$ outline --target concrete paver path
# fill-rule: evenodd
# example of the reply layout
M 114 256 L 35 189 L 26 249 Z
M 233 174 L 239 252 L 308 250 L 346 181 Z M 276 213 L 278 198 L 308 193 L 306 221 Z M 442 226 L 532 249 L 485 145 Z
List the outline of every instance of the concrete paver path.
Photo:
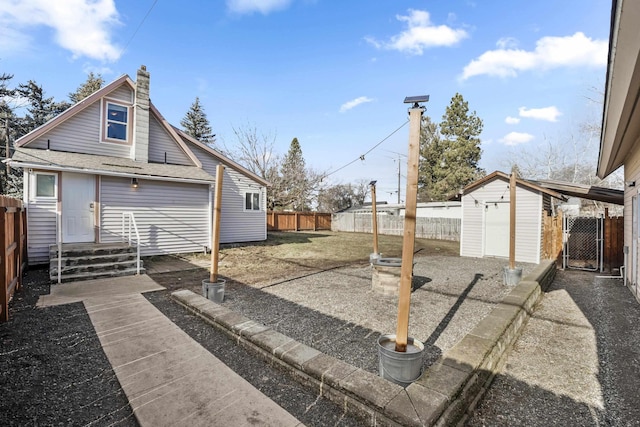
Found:
M 163 289 L 147 276 L 138 276 L 77 282 L 51 286 L 51 295 L 43 296 L 37 305 L 46 306 L 83 301 L 105 352 L 140 424 L 152 426 L 231 426 L 257 425 L 276 426 L 301 426 L 300 422 L 233 371 L 191 338 L 145 299 L 141 292 Z

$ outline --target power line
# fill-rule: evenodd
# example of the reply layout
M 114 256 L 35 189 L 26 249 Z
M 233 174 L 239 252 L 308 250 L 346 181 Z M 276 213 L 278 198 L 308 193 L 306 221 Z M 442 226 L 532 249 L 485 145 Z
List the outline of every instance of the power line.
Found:
M 367 155 L 379 146 L 389 138 L 405 126 L 409 121 L 407 120 L 400 126 L 384 138 L 363 154 L 359 156 L 353 160 L 342 166 L 330 172 L 323 176 L 323 179 L 331 175 L 336 173 L 341 170 L 360 160 L 364 160 L 366 155 Z
M 154 0 L 152 4 L 143 18 L 137 27 L 134 32 L 125 45 L 121 51 L 119 56 L 123 56 L 122 55 L 125 51 L 147 18 L 158 1 L 159 0 Z

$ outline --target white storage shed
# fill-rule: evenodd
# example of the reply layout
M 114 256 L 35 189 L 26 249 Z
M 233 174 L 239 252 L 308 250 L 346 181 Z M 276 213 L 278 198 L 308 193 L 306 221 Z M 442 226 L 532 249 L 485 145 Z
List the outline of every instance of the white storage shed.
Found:
M 462 215 L 460 255 L 468 257 L 509 257 L 510 218 L 510 204 L 509 175 L 496 171 L 466 186 L 463 190 L 462 199 Z M 544 215 L 550 215 L 552 208 L 552 198 L 565 199 L 561 194 L 518 178 L 516 192 L 516 262 L 540 263 L 542 251 Z

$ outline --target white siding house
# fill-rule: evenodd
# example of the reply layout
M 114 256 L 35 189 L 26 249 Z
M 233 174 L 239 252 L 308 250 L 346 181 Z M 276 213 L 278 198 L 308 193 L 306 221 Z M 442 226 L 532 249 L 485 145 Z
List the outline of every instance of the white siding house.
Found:
M 607 77 L 605 88 L 604 111 L 597 173 L 600 178 L 604 178 L 624 166 L 624 219 L 625 275 L 626 284 L 632 292 L 637 300 L 640 301 L 640 168 L 640 43 L 638 22 L 640 18 L 640 2 L 627 0 L 614 0 L 613 5 L 613 14 L 611 24 Z
M 138 72 L 136 83 L 125 75 L 76 104 L 44 125 L 16 141 L 16 150 L 9 163 L 12 167 L 24 169 L 24 201 L 27 207 L 28 229 L 28 255 L 30 264 L 49 262 L 49 246 L 60 243 L 100 243 L 121 242 L 123 237 L 122 212 L 133 212 L 140 232 L 141 255 L 150 255 L 201 251 L 211 245 L 211 228 L 216 166 L 221 164 L 225 167 L 222 198 L 221 239 L 222 243 L 266 240 L 266 181 L 202 143 L 193 139 L 168 123 L 149 99 L 149 74 L 143 66 Z
M 470 257 L 494 257 L 505 258 L 509 257 L 510 219 L 510 201 L 509 176 L 501 172 L 497 171 L 464 187 L 462 198 L 462 215 L 460 255 Z M 563 198 L 561 194 L 518 179 L 516 190 L 516 262 L 539 263 L 541 259 L 543 228 L 543 217 L 550 206 L 550 197 Z

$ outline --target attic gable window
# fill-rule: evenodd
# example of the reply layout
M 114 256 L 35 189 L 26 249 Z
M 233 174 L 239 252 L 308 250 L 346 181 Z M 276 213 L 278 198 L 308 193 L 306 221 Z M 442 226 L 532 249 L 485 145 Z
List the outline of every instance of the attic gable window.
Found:
M 103 124 L 102 141 L 123 144 L 130 144 L 131 140 L 130 136 L 131 132 L 131 119 L 130 108 L 129 106 L 105 99 L 103 102 Z

